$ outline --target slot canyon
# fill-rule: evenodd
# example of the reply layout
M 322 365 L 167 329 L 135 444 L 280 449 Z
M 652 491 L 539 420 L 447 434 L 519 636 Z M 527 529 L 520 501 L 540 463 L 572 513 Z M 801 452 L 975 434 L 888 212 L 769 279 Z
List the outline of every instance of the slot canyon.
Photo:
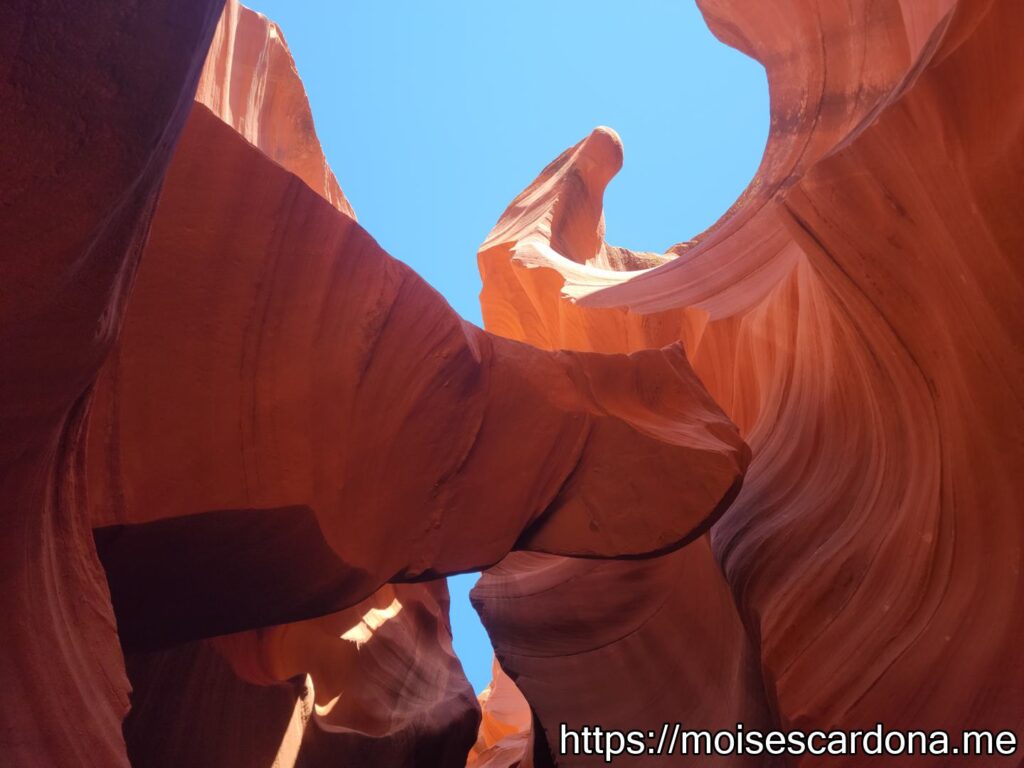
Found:
M 536 157 L 537 178 L 509 203 L 464 269 L 480 271 L 483 329 L 469 322 L 358 222 L 359 204 L 327 164 L 298 68 L 277 24 L 233 0 L 0 0 L 0 500 L 0 765 L 15 768 L 540 768 L 599 765 L 1022 768 L 1024 749 L 992 754 L 640 754 L 566 753 L 564 729 L 659 733 L 665 723 L 716 731 L 948 731 L 1024 732 L 1024 2 L 1008 0 L 696 0 L 710 32 L 766 69 L 771 125 L 760 166 L 744 192 L 714 225 L 659 254 L 606 243 L 603 196 L 629 151 L 613 127 L 599 126 L 556 158 Z M 493 681 L 478 696 L 453 650 L 446 576 L 482 571 L 470 597 L 494 646 Z M 594 56 L 631 55 L 608 41 Z

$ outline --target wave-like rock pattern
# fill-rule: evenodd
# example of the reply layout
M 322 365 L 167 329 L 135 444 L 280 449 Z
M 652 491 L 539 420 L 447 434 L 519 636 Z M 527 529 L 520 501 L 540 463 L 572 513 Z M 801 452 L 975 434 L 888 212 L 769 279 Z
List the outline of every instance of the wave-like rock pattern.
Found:
M 90 415 L 86 469 L 98 539 L 127 648 L 140 651 L 332 613 L 370 595 L 387 580 L 413 580 L 497 562 L 512 546 L 566 552 L 642 554 L 674 546 L 699 532 L 735 488 L 746 450 L 684 364 L 678 350 L 625 357 L 554 355 L 487 336 L 454 317 L 438 296 L 403 266 L 387 257 L 359 227 L 259 152 L 200 104 L 190 118 L 165 186 L 121 337 L 96 386 Z M 603 471 L 612 454 L 636 480 L 628 498 L 606 487 L 616 479 Z M 449 713 L 451 725 L 478 717 L 466 692 Z M 666 461 L 690 465 L 701 456 L 702 476 L 686 471 L 665 483 Z M 406 649 L 418 663 L 439 653 L 436 640 Z M 366 733 L 351 709 L 336 713 L 347 729 Z M 324 664 L 318 647 L 307 649 L 307 670 Z M 510 468 L 506 483 L 478 481 Z M 662 498 L 664 519 L 637 525 L 658 509 Z M 508 455 L 510 430 L 522 454 Z M 218 646 L 235 662 L 238 646 Z M 239 398 L 238 376 L 252 377 Z
M 14 150 L 3 170 L 4 232 L 17 257 L 4 263 L 3 337 L 3 398 L 2 483 L 13 509 L 3 542 L 4 623 L 0 673 L 5 689 L 0 755 L 10 765 L 249 765 L 266 760 L 299 765 L 371 764 L 462 765 L 476 737 L 479 709 L 452 653 L 444 586 L 412 583 L 493 564 L 515 549 L 594 557 L 639 557 L 676 549 L 706 530 L 736 494 L 750 454 L 737 431 L 700 384 L 679 347 L 616 356 L 542 350 L 487 334 L 464 322 L 408 268 L 386 255 L 352 217 L 308 123 L 309 109 L 280 34 L 269 22 L 230 3 L 215 33 L 218 4 L 154 2 L 138 10 L 41 2 L 5 8 L 0 62 L 6 79 L 3 126 Z M 133 688 L 133 713 L 120 734 L 128 690 L 122 648 Z
M 1020 183 L 1023 165 L 1024 6 L 1014 0 L 700 1 L 715 34 L 766 65 L 772 96 L 771 134 L 757 178 L 711 230 L 657 255 L 605 244 L 601 194 L 623 161 L 619 137 L 603 127 L 558 158 L 508 209 L 479 252 L 487 334 L 469 325 L 357 225 L 312 130 L 310 109 L 279 29 L 258 14 L 217 2 L 65 3 L 7 3 L 0 18 L 1 236 L 11 255 L 0 267 L 0 490 L 6 502 L 0 557 L 0 763 L 16 766 L 472 765 L 481 768 L 552 765 L 559 724 L 655 729 L 668 720 L 699 728 L 893 728 L 1023 730 L 1024 658 L 1021 653 L 1022 349 Z M 503 668 L 478 704 L 452 652 L 443 575 L 492 565 L 473 593 Z M 880 765 L 941 765 L 946 758 L 874 758 Z M 858 765 L 862 757 L 804 757 L 789 763 Z M 957 757 L 966 766 L 1014 765 L 1015 759 Z M 768 765 L 760 756 L 731 756 L 716 765 Z M 599 764 L 602 758 L 558 758 L 559 765 Z
M 129 766 L 120 727 L 128 706 L 128 690 L 104 573 L 93 549 L 80 448 L 90 386 L 117 336 L 164 173 L 186 117 L 220 9 L 216 0 L 141 3 L 134 7 L 86 0 L 72 4 L 33 0 L 16 0 L 0 5 L 0 237 L 5 251 L 0 261 L 0 496 L 3 500 L 0 545 L 0 763 L 7 766 Z
M 267 158 L 200 104 L 191 114 L 162 195 L 118 344 L 98 380 L 90 411 L 87 462 L 90 507 L 96 524 L 139 523 L 221 511 L 263 513 L 292 506 L 311 509 L 347 583 L 338 608 L 357 602 L 387 581 L 413 581 L 494 564 L 514 547 L 587 556 L 643 555 L 678 546 L 704 529 L 717 508 L 734 495 L 748 455 L 735 430 L 703 390 L 678 348 L 640 352 L 631 357 L 547 352 L 486 334 L 459 319 L 438 295 L 405 266 L 387 256 L 362 228 Z M 235 631 L 229 606 L 219 615 L 223 625 L 195 629 L 197 636 Z M 612 455 L 633 480 L 627 489 L 605 470 Z M 203 518 L 196 518 L 195 546 L 205 538 Z M 246 558 L 241 538 L 232 558 Z M 196 606 L 192 600 L 177 600 L 183 611 Z
M 133 765 L 245 767 L 263 765 L 461 767 L 477 734 L 479 715 L 472 691 L 451 648 L 447 595 L 443 581 L 427 584 L 387 586 L 369 600 L 332 616 L 179 646 L 163 652 L 130 654 L 127 667 L 135 690 L 125 732 Z
M 476 741 L 467 761 L 467 768 L 507 768 L 514 765 L 520 768 L 534 768 L 532 757 L 536 749 L 532 727 L 532 712 L 528 703 L 518 688 L 495 660 L 492 664 L 492 679 L 489 685 L 478 697 L 481 709 L 481 720 Z
M 262 15 L 243 6 L 236 0 L 228 0 L 213 38 L 196 94 L 196 100 L 210 108 L 216 115 L 269 157 L 292 172 L 339 210 L 355 219 L 355 214 L 327 162 L 314 129 L 312 113 L 305 92 L 283 34 L 276 24 Z
M 547 347 L 625 351 L 682 339 L 696 371 L 750 443 L 754 457 L 739 497 L 711 530 L 708 562 L 685 577 L 657 588 L 658 561 L 642 564 L 632 593 L 702 591 L 702 598 L 733 614 L 754 647 L 762 684 L 737 676 L 698 681 L 692 694 L 710 703 L 767 692 L 767 709 L 782 727 L 827 728 L 980 729 L 1021 731 L 1024 714 L 1024 657 L 1020 652 L 1022 445 L 1022 354 L 1020 177 L 1024 162 L 1024 113 L 1019 109 L 1024 60 L 1017 38 L 1024 27 L 1024 6 L 1015 2 L 855 2 L 702 0 L 704 14 L 717 36 L 764 63 L 773 104 L 770 137 L 759 173 L 736 205 L 709 231 L 654 260 L 647 254 L 635 258 L 602 242 L 600 195 L 622 160 L 615 135 L 602 129 L 558 159 L 513 203 L 480 251 L 485 323 L 492 331 Z M 474 593 L 501 661 L 529 698 L 545 732 L 614 705 L 601 696 L 595 710 L 565 690 L 664 690 L 693 682 L 688 673 L 665 674 L 673 660 L 721 642 L 715 611 L 673 606 L 678 645 L 664 650 L 659 634 L 627 636 L 643 648 L 615 683 L 606 683 L 614 645 L 582 657 L 564 638 L 589 639 L 594 627 L 613 621 L 623 635 L 639 623 L 614 610 L 567 630 L 565 606 L 605 605 L 609 589 L 603 573 L 624 567 L 513 555 L 485 576 Z M 872 758 L 886 765 L 941 765 L 946 758 Z M 857 765 L 863 757 L 804 757 L 798 764 Z M 959 757 L 964 765 L 1016 764 L 1017 758 Z M 584 571 L 549 580 L 561 593 L 536 588 L 544 572 Z M 654 705 L 644 714 L 661 719 L 668 710 Z M 721 572 L 728 590 L 708 589 Z
M 664 722 L 682 722 L 695 729 L 729 729 L 742 721 L 748 728 L 766 730 L 774 725 L 761 687 L 755 648 L 745 634 L 727 588 L 713 559 L 705 537 L 682 550 L 648 562 L 597 562 L 531 553 L 514 553 L 486 573 L 471 594 L 492 639 L 498 659 L 528 699 L 539 727 L 533 737 L 542 745 L 538 766 L 549 765 L 559 746 L 561 722 L 575 729 L 596 724 L 607 729 L 658 731 Z M 738 757 L 696 760 L 701 765 L 767 765 L 763 758 Z M 560 759 L 557 764 L 602 765 L 603 754 Z M 672 765 L 678 758 L 663 756 L 658 758 Z M 619 756 L 627 765 L 631 758 Z

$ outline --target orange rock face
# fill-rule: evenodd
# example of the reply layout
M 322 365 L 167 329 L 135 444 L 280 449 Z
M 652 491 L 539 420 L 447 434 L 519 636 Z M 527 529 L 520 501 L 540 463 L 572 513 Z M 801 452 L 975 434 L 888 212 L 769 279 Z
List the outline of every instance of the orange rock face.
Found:
M 702 534 L 736 494 L 750 455 L 738 432 L 697 380 L 680 347 L 615 356 L 545 351 L 486 333 L 465 323 L 410 270 L 384 253 L 353 218 L 311 130 L 308 105 L 277 27 L 231 3 L 214 31 L 217 7 L 156 5 L 150 11 L 92 25 L 88 3 L 62 25 L 42 6 L 14 9 L 3 63 L 12 85 L 4 121 L 18 160 L 4 169 L 5 225 L 16 257 L 5 264 L 3 360 L 14 375 L 3 382 L 4 488 L 15 505 L 4 541 L 4 600 L 8 602 L 0 678 L 8 688 L 0 753 L 9 765 L 207 765 L 300 764 L 463 765 L 477 736 L 479 709 L 451 649 L 443 575 L 493 565 L 514 549 L 593 557 L 646 556 L 677 549 Z M 72 47 L 57 84 L 39 75 L 48 45 Z M 178 11 L 190 18 L 172 37 L 159 32 Z M 613 464 L 632 478 L 626 486 L 608 470 Z M 130 677 L 132 708 L 121 733 Z M 55 186 L 54 167 L 74 186 Z M 61 227 L 47 223 L 56 205 Z
M 325 159 L 313 126 L 312 114 L 300 79 L 281 31 L 272 21 L 232 0 L 227 1 L 210 47 L 195 98 L 270 158 L 292 172 L 339 210 L 355 219 L 354 213 Z
M 339 607 L 361 599 L 388 580 L 409 581 L 491 565 L 514 547 L 591 556 L 642 555 L 677 547 L 706 527 L 719 505 L 734 494 L 748 456 L 734 428 L 702 389 L 679 348 L 639 352 L 631 358 L 567 352 L 550 353 L 486 334 L 460 320 L 428 285 L 383 252 L 361 228 L 241 138 L 200 104 L 195 106 L 165 186 L 120 340 L 97 384 L 90 414 L 87 467 L 94 523 L 137 523 L 221 511 L 309 508 L 350 583 Z M 625 489 L 604 468 L 615 453 L 638 487 Z M 396 479 L 394 466 L 412 468 Z
M 1024 730 L 1024 655 L 1020 651 L 1024 408 L 1021 292 L 1024 49 L 1024 6 L 1012 0 L 700 1 L 712 30 L 768 68 L 773 126 L 761 169 L 743 197 L 711 230 L 660 255 L 605 244 L 601 195 L 624 159 L 617 134 L 601 127 L 554 161 L 506 211 L 479 251 L 486 333 L 459 319 L 442 298 L 361 229 L 319 147 L 305 95 L 279 28 L 236 3 L 59 4 L 44 0 L 4 8 L 0 32 L 1 235 L 9 253 L 0 266 L 0 489 L 6 504 L 0 556 L 0 763 L 13 766 L 531 766 L 604 764 L 603 756 L 559 756 L 559 725 L 651 730 L 673 721 L 695 729 L 867 729 Z M 477 700 L 452 653 L 445 574 L 487 568 L 472 597 L 496 646 L 495 681 Z M 666 765 L 774 765 L 763 756 L 677 757 L 656 758 Z M 865 758 L 803 755 L 778 764 L 859 766 Z M 945 765 L 948 758 L 871 757 L 881 765 Z M 1019 765 L 1019 757 L 959 757 L 964 766 Z
M 695 727 L 758 716 L 784 728 L 824 728 L 981 729 L 1021 731 L 1024 714 L 1024 655 L 1020 651 L 1022 446 L 1020 287 L 1024 233 L 1019 200 L 1024 148 L 1019 95 L 1024 62 L 1015 34 L 1024 28 L 1024 8 L 1013 2 L 856 3 L 778 2 L 751 4 L 704 0 L 703 12 L 719 37 L 764 62 L 771 83 L 772 129 L 762 166 L 743 198 L 711 230 L 656 260 L 603 244 L 600 201 L 604 186 L 622 161 L 615 135 L 601 129 L 554 162 L 508 209 L 479 253 L 486 327 L 544 347 L 628 351 L 682 339 L 693 367 L 748 440 L 754 456 L 740 495 L 705 540 L 665 559 L 632 565 L 512 556 L 484 577 L 474 594 L 503 666 L 517 680 L 548 735 L 563 721 L 653 727 L 678 718 Z M 660 594 L 645 618 L 634 601 L 615 602 L 609 582 L 612 572 L 636 594 Z M 736 643 L 726 655 L 734 665 L 754 649 L 745 673 L 730 675 L 699 655 L 722 650 L 722 642 Z M 799 765 L 861 765 L 864 757 L 802 757 Z M 943 765 L 944 758 L 872 757 L 883 765 Z M 1018 757 L 960 757 L 965 765 L 1019 764 Z M 633 708 L 615 694 L 632 686 L 645 692 Z M 690 563 L 672 581 L 663 581 L 673 559 Z M 691 715 L 671 693 L 699 706 Z M 565 608 L 587 604 L 583 618 Z

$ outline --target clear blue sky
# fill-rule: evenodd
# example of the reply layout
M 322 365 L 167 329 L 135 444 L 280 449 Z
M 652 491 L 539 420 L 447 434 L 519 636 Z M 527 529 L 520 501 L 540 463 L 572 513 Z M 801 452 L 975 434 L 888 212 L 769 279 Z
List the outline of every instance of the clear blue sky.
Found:
M 751 179 L 760 160 L 768 131 L 768 94 L 763 68 L 712 38 L 692 0 L 523 0 L 513 3 L 484 0 L 249 0 L 246 4 L 275 20 L 283 30 L 310 98 L 316 127 L 330 164 L 363 225 L 392 254 L 420 272 L 464 318 L 480 324 L 475 251 L 508 203 L 556 156 L 601 124 L 617 129 L 625 145 L 625 168 L 610 185 L 605 201 L 608 241 L 635 249 L 660 251 L 705 229 L 728 208 Z M 455 645 L 468 677 L 479 692 L 490 679 L 491 648 L 466 595 L 476 575 L 450 578 Z

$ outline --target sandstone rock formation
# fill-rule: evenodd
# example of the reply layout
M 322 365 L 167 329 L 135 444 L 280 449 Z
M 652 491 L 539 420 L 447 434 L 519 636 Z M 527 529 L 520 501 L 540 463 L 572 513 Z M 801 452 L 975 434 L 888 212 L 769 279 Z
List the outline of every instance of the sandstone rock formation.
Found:
M 15 152 L 3 172 L 4 228 L 14 256 L 4 262 L 2 360 L 10 375 L 3 383 L 3 488 L 13 504 L 5 534 L 3 596 L 13 621 L 3 627 L 4 726 L 0 754 L 11 765 L 188 765 L 323 764 L 462 765 L 477 735 L 478 707 L 452 653 L 444 584 L 407 584 L 496 563 L 513 548 L 592 557 L 645 556 L 677 548 L 701 534 L 736 495 L 750 452 L 695 377 L 679 347 L 621 356 L 547 352 L 489 335 L 465 323 L 405 266 L 387 256 L 352 218 L 309 125 L 309 109 L 275 26 L 230 4 L 215 35 L 216 4 L 152 2 L 142 10 L 104 10 L 90 2 L 59 10 L 53 2 L 9 7 L 1 66 L 6 78 L 4 132 Z M 120 735 L 129 694 L 120 649 L 125 650 L 134 708 Z M 198 71 L 211 38 L 215 40 L 201 81 Z M 627 485 L 607 470 L 614 464 L 631 478 Z
M 536 748 L 532 726 L 532 710 L 520 691 L 495 660 L 492 665 L 492 681 L 478 697 L 482 715 L 477 738 L 467 762 L 467 768 L 506 768 L 515 764 L 521 768 L 531 768 L 533 754 Z
M 297 176 L 339 210 L 355 219 L 355 214 L 327 163 L 314 130 L 311 110 L 301 81 L 281 30 L 271 20 L 239 4 L 238 0 L 227 0 L 211 44 L 195 98 L 262 152 Z
M 486 333 L 470 325 L 360 227 L 322 153 L 302 86 L 278 27 L 234 2 L 10 2 L 0 7 L 0 237 L 0 492 L 6 502 L 0 558 L 0 764 L 15 766 L 465 766 L 497 768 L 603 764 L 603 758 L 557 756 L 558 723 L 644 730 L 679 720 L 691 728 L 863 728 L 1024 730 L 1021 577 L 1024 435 L 1021 178 L 1024 167 L 1024 6 L 1014 0 L 699 1 L 713 32 L 766 65 L 771 91 L 772 129 L 760 171 L 735 206 L 710 230 L 657 255 L 605 244 L 601 195 L 623 161 L 615 131 L 601 127 L 554 161 L 506 211 L 479 251 Z M 444 574 L 488 568 L 473 595 L 501 663 L 491 687 L 476 700 L 452 651 Z M 663 765 L 773 765 L 764 756 L 656 759 Z M 864 757 L 801 756 L 778 765 L 861 765 Z M 947 758 L 872 757 L 879 765 L 946 765 Z M 964 766 L 1020 765 L 1019 757 L 959 757 Z
M 1024 655 L 1020 651 L 1022 445 L 1021 255 L 1024 243 L 1020 201 L 1024 140 L 1020 99 L 1024 62 L 1016 36 L 1024 27 L 1024 8 L 1017 2 L 737 2 L 702 0 L 700 5 L 716 35 L 764 63 L 771 87 L 772 131 L 760 170 L 741 200 L 709 231 L 657 258 L 603 244 L 600 196 L 622 161 L 615 134 L 601 129 L 559 158 L 512 204 L 479 252 L 486 327 L 543 347 L 624 352 L 682 339 L 695 370 L 750 443 L 754 455 L 743 490 L 706 539 L 671 556 L 641 564 L 585 563 L 516 553 L 486 575 L 474 593 L 503 667 L 517 680 L 549 735 L 561 721 L 641 726 L 677 719 L 707 727 L 743 714 L 789 728 L 864 728 L 1016 730 L 1024 725 Z M 652 595 L 650 608 L 614 596 L 608 582 L 628 578 L 632 595 Z M 872 757 L 882 765 L 941 765 L 947 758 Z M 802 757 L 799 765 L 861 765 L 864 757 Z M 726 638 L 733 674 L 697 656 L 718 650 Z M 962 765 L 1019 765 L 1019 757 L 960 757 Z M 630 685 L 645 692 L 634 704 L 612 694 Z M 587 605 L 586 615 L 567 614 L 565 606 Z M 685 701 L 706 705 L 688 716 Z
M 451 649 L 444 582 L 423 584 L 387 586 L 367 601 L 327 617 L 179 646 L 163 652 L 128 654 L 127 665 L 134 689 L 125 733 L 133 766 L 392 765 L 399 766 L 462 766 L 476 735 L 479 717 L 472 692 Z
M 0 556 L 0 762 L 9 766 L 128 766 L 120 726 L 128 707 L 128 690 L 104 574 L 94 552 L 86 505 L 80 449 L 90 387 L 116 338 L 171 150 L 188 114 L 204 57 L 221 9 L 214 0 L 144 3 L 128 11 L 123 5 L 97 2 L 67 3 L 16 1 L 0 5 L 0 118 L 4 160 L 0 166 L 0 238 L 5 248 L 0 266 L 0 494 L 4 504 Z
M 94 524 L 140 523 L 221 511 L 260 516 L 293 506 L 311 510 L 319 525 L 309 530 L 326 541 L 338 564 L 312 578 L 344 577 L 344 584 L 306 589 L 306 598 L 327 591 L 313 614 L 361 600 L 387 581 L 413 581 L 493 564 L 514 547 L 587 556 L 642 555 L 676 547 L 704 529 L 722 501 L 733 496 L 748 456 L 734 429 L 704 392 L 678 348 L 644 351 L 630 357 L 549 352 L 484 334 L 456 317 L 437 294 L 400 263 L 388 257 L 360 227 L 254 148 L 200 104 L 192 112 L 169 173 L 119 341 L 96 385 L 90 412 L 86 469 Z M 195 628 L 194 636 L 221 634 L 262 624 L 234 618 L 218 596 L 217 626 Z M 198 611 L 202 604 L 170 594 L 162 610 Z M 628 489 L 605 470 L 611 456 L 633 479 Z M 203 516 L 177 525 L 196 524 L 195 548 L 210 540 Z M 247 557 L 244 536 L 224 545 L 236 562 Z M 175 641 L 189 639 L 189 618 L 171 620 Z M 137 568 L 160 566 L 147 556 Z

